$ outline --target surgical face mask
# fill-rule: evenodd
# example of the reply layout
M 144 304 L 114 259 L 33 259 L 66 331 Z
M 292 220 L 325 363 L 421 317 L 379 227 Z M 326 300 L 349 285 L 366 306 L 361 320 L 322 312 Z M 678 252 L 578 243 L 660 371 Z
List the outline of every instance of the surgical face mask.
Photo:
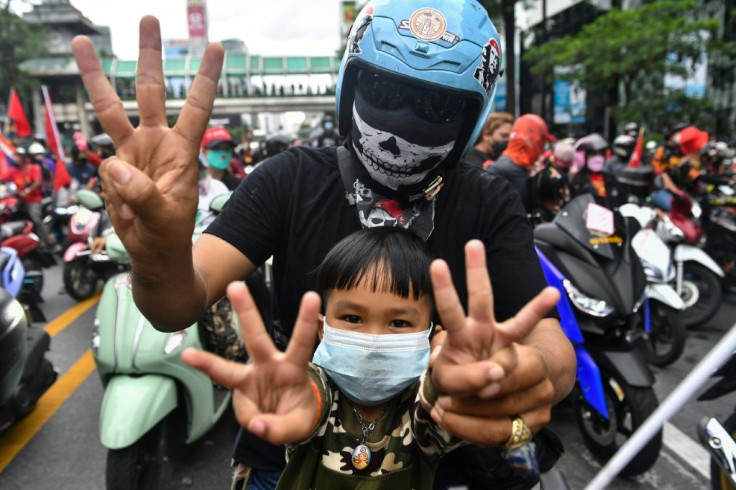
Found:
M 334 127 L 333 123 L 331 122 L 325 122 L 324 125 L 324 129 L 328 131 L 332 130 Z
M 211 167 L 217 170 L 224 170 L 228 168 L 230 161 L 231 152 L 227 150 L 219 150 L 213 149 L 206 152 L 207 164 Z
M 413 333 L 374 335 L 343 330 L 330 327 L 325 320 L 323 337 L 313 356 L 313 363 L 323 368 L 345 396 L 357 403 L 368 406 L 377 405 L 394 397 L 413 384 L 428 367 L 430 349 L 429 334 L 432 330 Z
M 603 170 L 605 163 L 605 157 L 601 155 L 595 155 L 587 158 L 587 166 L 590 171 L 595 172 L 600 172 Z

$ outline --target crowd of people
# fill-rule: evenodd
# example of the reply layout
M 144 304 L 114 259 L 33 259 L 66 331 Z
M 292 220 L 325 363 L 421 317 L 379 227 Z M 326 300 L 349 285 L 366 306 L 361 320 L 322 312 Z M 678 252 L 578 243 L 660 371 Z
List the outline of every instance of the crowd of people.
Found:
M 705 131 L 682 122 L 676 122 L 665 130 L 665 141 L 659 146 L 654 139 L 644 144 L 645 132 L 636 122 L 627 123 L 610 144 L 600 133 L 592 133 L 579 138 L 564 138 L 559 140 L 549 133 L 546 122 L 536 115 L 526 114 L 516 119 L 505 113 L 492 113 L 487 120 L 482 136 L 464 159 L 471 164 L 480 165 L 490 173 L 505 177 L 519 193 L 523 206 L 535 221 L 550 221 L 565 203 L 580 194 L 594 194 L 598 203 L 613 209 L 633 200 L 641 204 L 646 202 L 663 211 L 669 211 L 672 196 L 682 197 L 686 195 L 698 196 L 714 185 L 734 185 L 735 179 L 736 149 L 730 148 L 726 142 L 716 141 Z

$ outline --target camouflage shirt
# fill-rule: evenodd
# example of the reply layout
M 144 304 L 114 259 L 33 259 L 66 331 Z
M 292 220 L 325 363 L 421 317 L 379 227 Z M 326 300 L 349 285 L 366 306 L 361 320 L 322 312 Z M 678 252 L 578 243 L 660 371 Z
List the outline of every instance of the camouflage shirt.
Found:
M 310 376 L 321 392 L 322 402 L 321 418 L 312 435 L 300 443 L 288 445 L 288 462 L 276 489 L 375 489 L 380 488 L 431 489 L 436 466 L 441 456 L 464 443 L 440 428 L 431 418 L 429 412 L 437 397 L 437 393 L 426 371 L 419 381 L 392 399 L 381 416 L 376 421 L 376 425 L 364 441 L 361 426 L 351 405 L 319 366 L 310 364 Z M 353 464 L 353 451 L 361 444 L 367 446 L 372 454 L 366 468 L 357 469 Z

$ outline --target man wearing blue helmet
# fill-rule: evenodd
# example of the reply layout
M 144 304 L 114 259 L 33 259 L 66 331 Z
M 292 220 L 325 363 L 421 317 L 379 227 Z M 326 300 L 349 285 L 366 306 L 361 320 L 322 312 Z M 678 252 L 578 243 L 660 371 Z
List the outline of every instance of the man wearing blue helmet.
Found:
M 259 166 L 236 190 L 226 208 L 193 248 L 190 243 L 196 204 L 196 165 L 199 143 L 213 104 L 224 54 L 220 45 L 209 45 L 188 98 L 174 128 L 167 128 L 158 21 L 150 17 L 142 19 L 137 87 L 141 125 L 132 128 L 86 37 L 74 39 L 73 47 L 79 68 L 100 122 L 116 143 L 117 154 L 101 166 L 111 218 L 131 257 L 134 299 L 141 310 L 160 330 L 177 330 L 192 323 L 206 307 L 221 298 L 229 282 L 241 280 L 273 256 L 275 319 L 270 332 L 279 347 L 287 345 L 304 292 L 317 289 L 313 271 L 333 245 L 361 227 L 402 226 L 416 232 L 449 266 L 462 304 L 478 292 L 467 287 L 463 248 L 474 237 L 484 242 L 495 301 L 485 305 L 482 314 L 514 323 L 531 321 L 517 313 L 546 286 L 533 247 L 532 230 L 516 192 L 506 181 L 459 161 L 475 141 L 490 111 L 500 60 L 499 36 L 483 8 L 474 0 L 373 0 L 364 7 L 353 27 L 338 78 L 336 115 L 340 134 L 346 136 L 345 148 L 294 147 Z M 503 378 L 485 387 L 484 398 L 450 390 L 438 380 L 438 387 L 444 394 L 434 404 L 442 426 L 455 437 L 494 448 L 483 450 L 473 446 L 456 451 L 454 459 L 439 466 L 438 487 L 464 483 L 474 489 L 504 478 L 504 488 L 529 488 L 536 482 L 523 480 L 501 455 L 506 444 L 525 442 L 549 422 L 551 406 L 569 393 L 575 380 L 575 354 L 555 319 L 544 318 L 527 337 L 497 334 L 510 345 L 491 353 L 476 368 L 490 372 L 487 362 L 499 368 Z M 284 463 L 284 452 L 241 430 L 233 459 L 252 477 L 247 488 L 273 488 Z M 554 304 L 535 300 L 532 308 L 543 313 Z M 471 322 L 481 313 L 471 308 L 466 321 Z

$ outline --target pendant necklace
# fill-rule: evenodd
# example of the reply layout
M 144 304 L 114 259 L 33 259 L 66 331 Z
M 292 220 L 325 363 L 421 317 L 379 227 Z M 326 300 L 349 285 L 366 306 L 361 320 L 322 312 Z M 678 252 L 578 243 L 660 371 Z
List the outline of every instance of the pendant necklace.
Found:
M 372 453 L 365 443 L 369 433 L 375 429 L 377 423 L 385 413 L 388 406 L 384 407 L 383 411 L 372 421 L 367 424 L 362 417 L 352 405 L 351 406 L 361 427 L 363 435 L 362 441 L 360 443 L 353 451 L 351 455 L 351 459 L 353 467 L 358 470 L 362 470 L 368 466 L 371 460 Z

